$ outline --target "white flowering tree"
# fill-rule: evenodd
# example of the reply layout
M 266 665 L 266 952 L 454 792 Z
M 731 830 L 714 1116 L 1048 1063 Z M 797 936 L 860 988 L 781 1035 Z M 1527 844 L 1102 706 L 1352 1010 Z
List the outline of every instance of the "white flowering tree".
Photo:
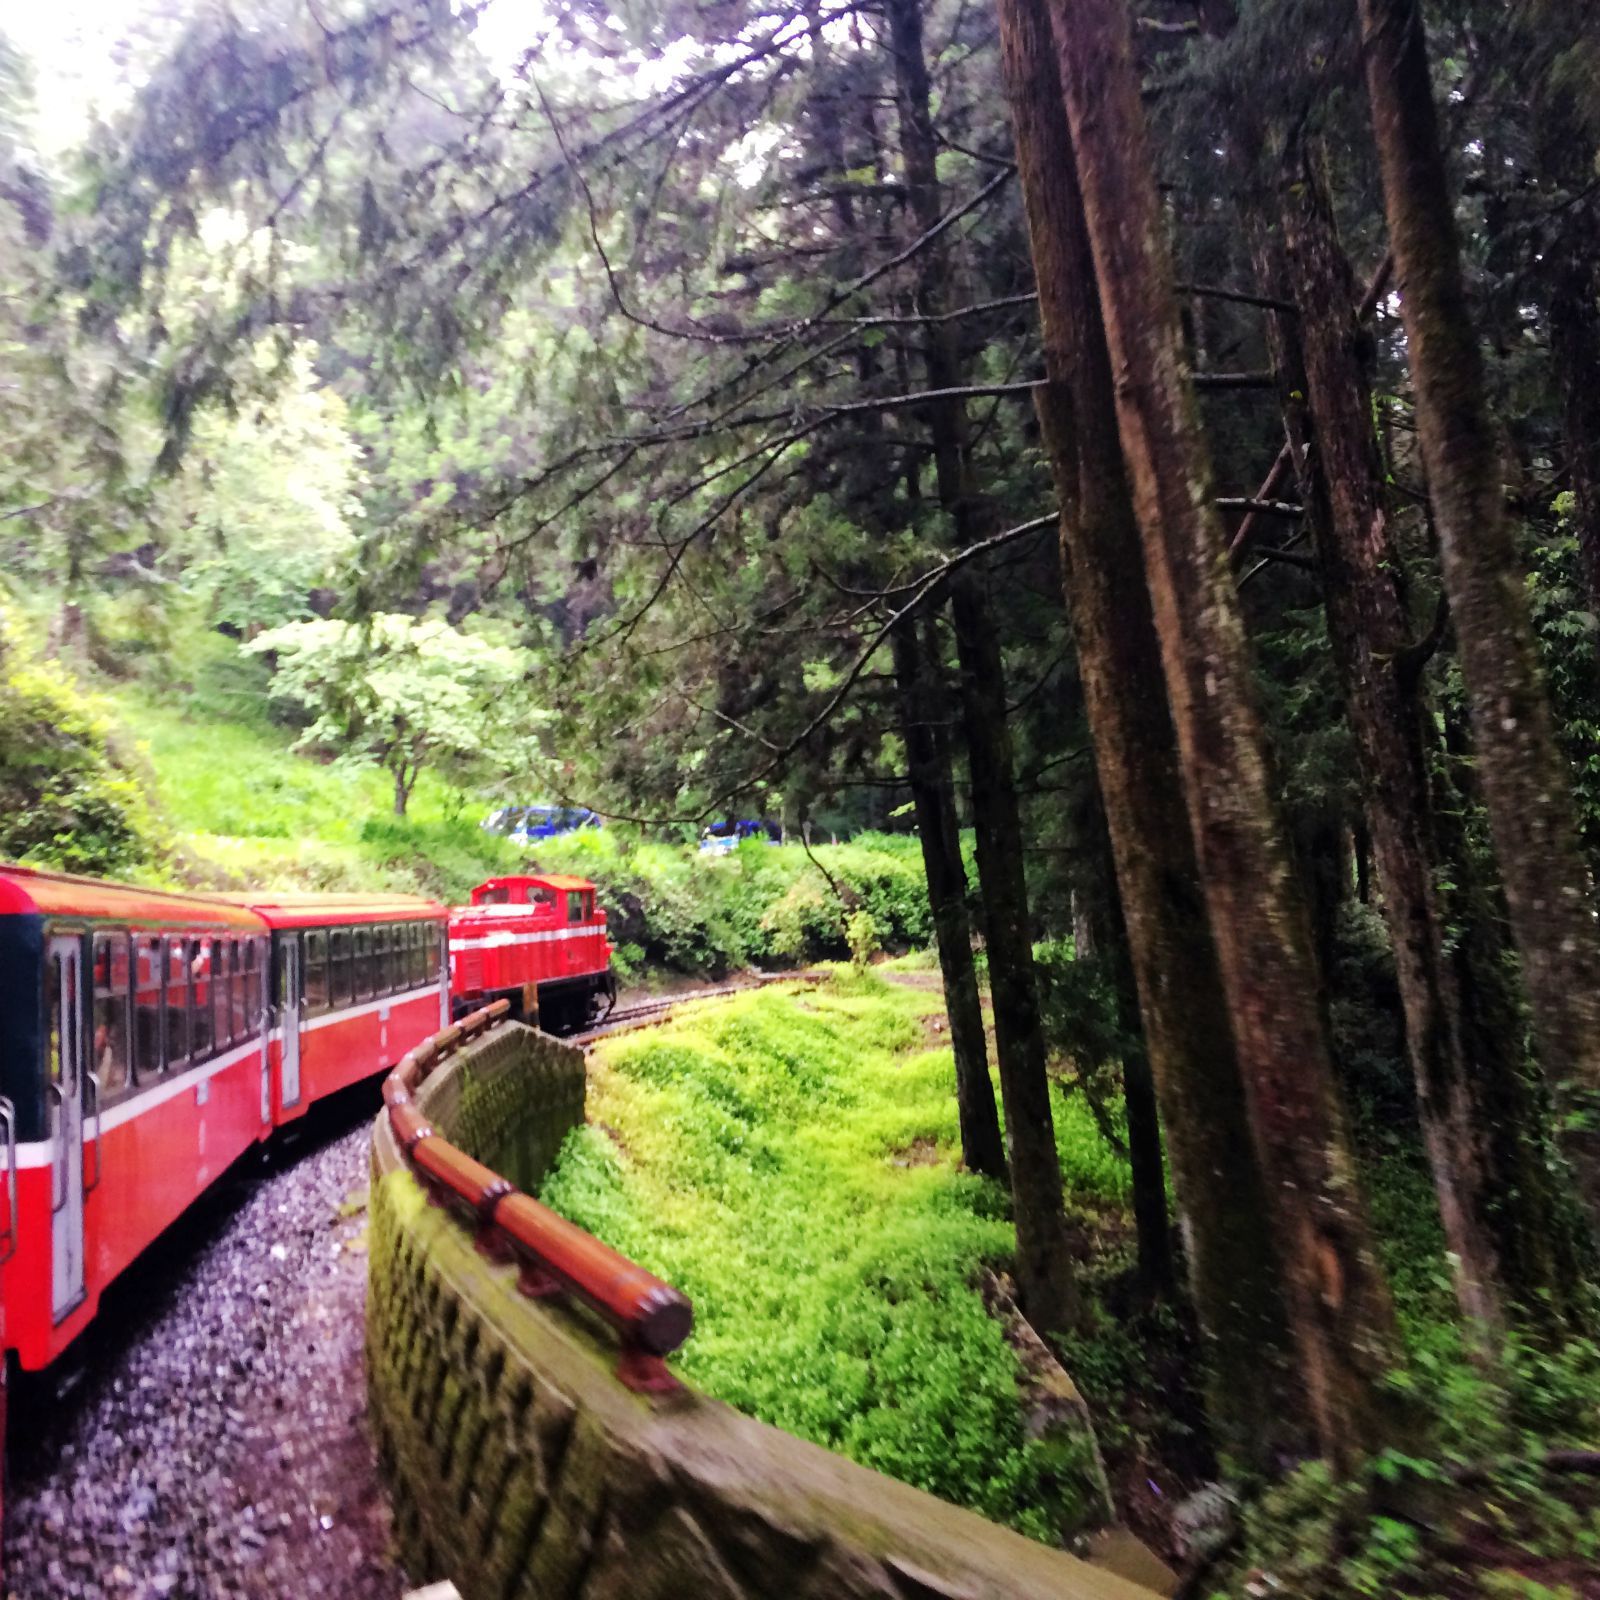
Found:
M 333 749 L 342 761 L 379 766 L 393 777 L 395 815 L 404 816 L 419 775 L 429 767 L 465 772 L 495 767 L 528 771 L 536 726 L 543 720 L 522 691 L 528 664 L 525 653 L 455 629 L 441 621 L 381 613 L 366 623 L 320 620 L 289 623 L 259 635 L 246 650 L 273 658 L 272 698 L 310 714 L 314 720 L 298 742 Z

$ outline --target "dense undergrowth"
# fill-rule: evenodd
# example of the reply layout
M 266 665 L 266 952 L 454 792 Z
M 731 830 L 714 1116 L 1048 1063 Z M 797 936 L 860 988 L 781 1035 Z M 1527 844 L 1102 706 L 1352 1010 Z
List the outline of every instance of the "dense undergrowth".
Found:
M 928 1030 L 938 991 L 907 989 L 873 974 L 836 975 L 806 993 L 764 991 L 693 1011 L 664 1027 L 604 1042 L 591 1056 L 589 1124 L 572 1134 L 543 1195 L 552 1205 L 680 1286 L 696 1303 L 696 1332 L 679 1360 L 684 1377 L 749 1413 L 1052 1543 L 1085 1517 L 1083 1462 L 1061 1444 L 1027 1438 L 1018 1391 L 1019 1363 L 979 1293 L 980 1269 L 1004 1266 L 1015 1244 L 1000 1186 L 960 1170 L 951 1055 Z M 1127 1171 L 1078 1101 L 1058 1100 L 1058 1131 L 1068 1192 L 1080 1212 L 1119 1214 L 1126 1203 Z

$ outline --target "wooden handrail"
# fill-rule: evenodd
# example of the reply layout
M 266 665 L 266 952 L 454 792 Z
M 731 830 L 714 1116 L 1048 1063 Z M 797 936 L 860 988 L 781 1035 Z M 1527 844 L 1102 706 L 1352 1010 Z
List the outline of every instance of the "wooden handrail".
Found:
M 617 1376 L 628 1387 L 652 1394 L 679 1389 L 662 1359 L 683 1344 L 693 1327 L 692 1304 L 679 1291 L 527 1194 L 434 1131 L 413 1096 L 434 1068 L 508 1015 L 509 1003 L 502 998 L 449 1026 L 406 1053 L 385 1079 L 382 1092 L 391 1131 L 408 1164 L 436 1199 L 469 1213 L 476 1227 L 479 1247 L 495 1258 L 520 1260 L 519 1288 L 529 1296 L 571 1295 L 616 1329 L 623 1345 Z

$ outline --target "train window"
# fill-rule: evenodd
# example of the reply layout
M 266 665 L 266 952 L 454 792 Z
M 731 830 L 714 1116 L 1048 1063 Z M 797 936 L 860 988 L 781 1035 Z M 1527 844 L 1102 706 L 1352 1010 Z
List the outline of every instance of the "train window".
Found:
M 102 1094 L 108 1097 L 122 1091 L 129 1082 L 131 1044 L 130 1037 L 130 946 L 127 934 L 95 934 L 93 941 L 94 999 L 92 1069 L 98 1076 Z
M 427 940 L 430 934 L 430 930 L 427 924 L 415 923 L 409 927 L 410 943 L 410 960 L 409 965 L 410 983 L 412 987 L 419 987 L 427 983 Z
M 352 997 L 351 961 L 351 935 L 348 929 L 333 929 L 329 935 L 330 1004 L 334 1007 L 349 1005 Z
M 309 1014 L 327 1011 L 329 1001 L 328 940 L 325 930 L 308 930 L 305 936 L 305 963 L 304 980 L 306 1010 Z
M 253 940 L 246 938 L 230 938 L 230 972 L 229 999 L 231 1018 L 231 1038 L 237 1044 L 249 1039 L 253 1031 L 246 960 Z
M 162 1068 L 162 961 L 160 941 L 157 937 L 141 935 L 133 939 L 134 969 L 134 1021 L 133 1062 L 135 1082 L 145 1083 L 160 1075 Z
M 232 1015 L 231 992 L 236 940 L 220 937 L 213 941 L 213 971 L 211 989 L 214 1023 L 214 1047 L 219 1053 L 232 1042 Z
M 576 924 L 584 921 L 583 893 L 579 891 L 567 891 L 567 917 L 569 923 Z
M 48 1031 L 46 1042 L 46 1059 L 47 1081 L 59 1084 L 63 1071 L 60 1023 L 63 1008 L 61 1002 L 64 971 L 64 961 L 59 953 L 51 951 L 47 957 L 46 978 L 46 1023 Z
M 214 987 L 213 962 L 213 941 L 208 938 L 196 938 L 189 941 L 189 969 L 191 981 L 190 1036 L 190 1058 L 197 1062 L 207 1059 L 213 1050 L 212 1008 Z
M 371 930 L 367 926 L 353 930 L 353 998 L 359 1001 L 371 998 L 373 986 Z
M 166 943 L 166 959 L 164 1056 L 167 1069 L 174 1070 L 187 1063 L 190 1058 L 189 1000 L 190 972 L 183 938 L 167 938 Z
M 497 888 L 484 891 L 478 896 L 477 903 L 487 905 L 508 904 L 510 900 L 510 890 L 503 888 Z
M 261 977 L 262 965 L 262 940 L 253 936 L 244 940 L 241 947 L 242 967 L 242 986 L 245 1026 L 246 1034 L 255 1034 L 260 1028 L 263 1005 Z
M 373 928 L 373 943 L 376 992 L 381 995 L 392 993 L 396 986 L 395 948 L 394 929 L 390 924 Z

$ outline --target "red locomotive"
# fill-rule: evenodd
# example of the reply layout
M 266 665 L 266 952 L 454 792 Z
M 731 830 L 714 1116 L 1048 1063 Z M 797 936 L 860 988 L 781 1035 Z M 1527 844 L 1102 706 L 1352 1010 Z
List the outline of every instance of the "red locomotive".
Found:
M 586 879 L 559 875 L 494 877 L 471 891 L 471 906 L 451 910 L 449 925 L 451 993 L 458 1015 L 502 996 L 511 1000 L 514 1014 L 534 1016 L 548 1032 L 564 1032 L 583 1025 L 602 998 L 614 1003 L 616 995 L 605 912 L 595 907 L 595 886 Z

